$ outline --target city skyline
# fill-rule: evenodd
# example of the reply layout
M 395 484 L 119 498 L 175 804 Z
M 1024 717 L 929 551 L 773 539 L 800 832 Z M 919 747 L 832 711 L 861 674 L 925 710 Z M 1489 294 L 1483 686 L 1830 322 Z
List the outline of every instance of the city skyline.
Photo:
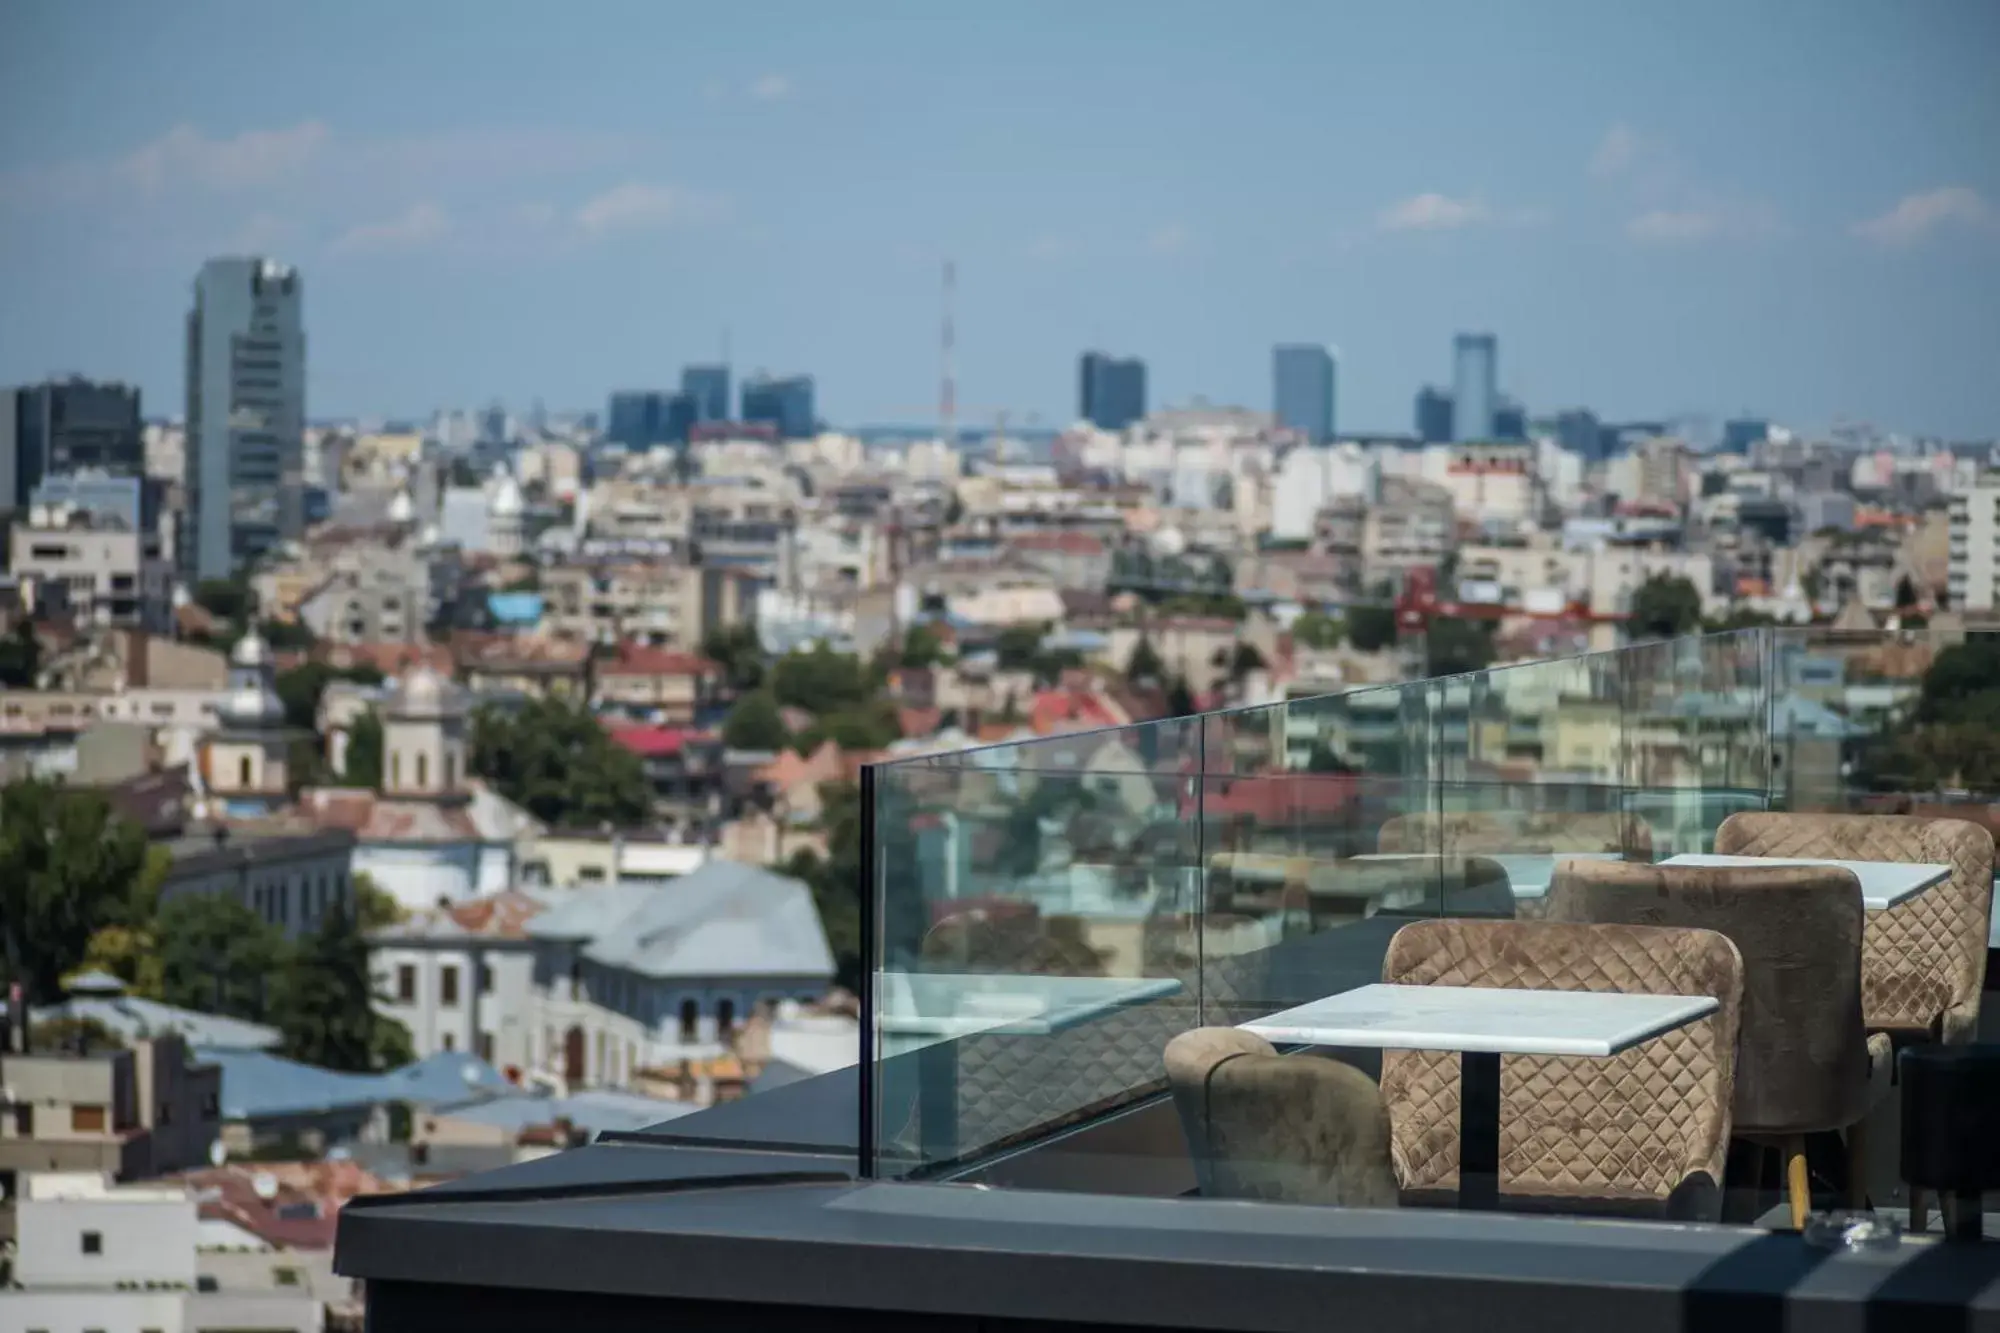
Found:
M 202 261 L 249 252 L 297 265 L 314 287 L 307 402 L 313 417 L 408 416 L 496 399 L 599 411 L 611 390 L 672 383 L 732 331 L 735 373 L 811 373 L 829 422 L 924 422 L 936 393 L 938 261 L 956 261 L 959 399 L 1067 425 L 1079 350 L 1114 346 L 1147 362 L 1152 403 L 1229 402 L 1267 409 L 1271 347 L 1298 340 L 1341 346 L 1341 428 L 1406 432 L 1415 390 L 1446 378 L 1442 349 L 1457 331 L 1492 330 L 1505 345 L 1504 389 L 1538 415 L 1584 405 L 1611 419 L 1753 412 L 1810 427 L 1841 417 L 1954 438 L 2000 435 L 2000 388 L 1985 371 L 2000 335 L 2000 99 L 1979 63 L 2000 32 L 1991 7 L 1942 4 L 1921 23 L 1857 4 L 1755 14 L 1697 4 L 1662 20 L 1549 3 L 1535 16 L 1454 5 L 1448 17 L 1297 10 L 1268 50 L 1242 18 L 1171 6 L 1147 26 L 1118 6 L 1012 24 L 971 15 L 912 24 L 895 5 L 861 8 L 828 25 L 806 7 L 693 17 L 640 6 L 599 6 L 590 25 L 522 11 L 468 27 L 448 8 L 279 12 L 251 29 L 221 6 L 170 16 L 116 4 L 90 12 L 31 2 L 0 17 L 0 92 L 0 383 L 69 372 L 137 384 L 155 411 L 181 400 L 181 314 Z M 523 117 L 470 94 L 493 70 L 536 70 L 564 87 Z M 697 72 L 635 98 L 625 69 L 669 35 Z M 88 58 L 120 95 L 85 100 L 67 71 Z M 1416 49 L 1433 83 L 1419 99 L 1394 93 Z M 1317 76 L 1328 43 L 1362 56 L 1336 80 Z M 1157 97 L 1178 80 L 1210 91 L 1182 106 Z M 1352 106 L 1394 106 L 1359 128 Z

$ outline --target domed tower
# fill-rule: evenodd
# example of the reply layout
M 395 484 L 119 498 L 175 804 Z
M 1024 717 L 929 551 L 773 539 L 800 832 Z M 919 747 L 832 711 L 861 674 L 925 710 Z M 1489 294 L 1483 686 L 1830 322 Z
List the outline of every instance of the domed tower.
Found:
M 266 813 L 287 801 L 289 788 L 288 755 L 290 744 L 300 733 L 286 725 L 285 709 L 274 688 L 275 664 L 267 642 L 253 629 L 235 644 L 230 654 L 226 692 L 218 711 L 218 728 L 206 739 L 203 764 L 206 786 L 227 813 L 246 816 Z
M 465 799 L 467 708 L 464 693 L 458 686 L 426 664 L 419 664 L 403 674 L 383 706 L 383 796 L 392 799 L 452 801 Z
M 494 485 L 488 504 L 487 546 L 492 554 L 503 557 L 513 557 L 521 554 L 525 546 L 524 521 L 525 502 L 521 489 L 503 463 L 496 469 Z

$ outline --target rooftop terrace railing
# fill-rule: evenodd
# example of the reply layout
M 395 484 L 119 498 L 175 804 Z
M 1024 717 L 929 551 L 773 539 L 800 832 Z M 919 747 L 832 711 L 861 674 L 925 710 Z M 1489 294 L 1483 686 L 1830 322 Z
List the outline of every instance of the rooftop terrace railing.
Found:
M 1155 1099 L 1164 1087 L 1163 1048 L 1180 1031 L 1240 1022 L 1380 980 L 1387 943 L 1401 925 L 1427 917 L 1538 917 L 1556 856 L 1594 855 L 1649 862 L 1712 849 L 1718 826 L 1738 810 L 1860 810 L 1967 798 L 1944 790 L 1897 792 L 1917 779 L 1896 739 L 1921 699 L 1925 671 L 1952 639 L 1918 632 L 1846 633 L 1820 629 L 1752 629 L 1239 709 L 873 765 L 863 785 L 868 948 L 860 1150 L 863 1175 L 935 1179 Z

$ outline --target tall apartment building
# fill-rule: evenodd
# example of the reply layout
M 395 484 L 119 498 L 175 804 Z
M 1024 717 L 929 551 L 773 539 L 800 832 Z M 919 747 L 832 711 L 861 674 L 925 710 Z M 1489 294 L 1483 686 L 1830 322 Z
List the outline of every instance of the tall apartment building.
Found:
M 1103 430 L 1119 431 L 1145 416 L 1147 398 L 1145 362 L 1137 358 L 1118 358 L 1106 353 L 1093 351 L 1082 355 L 1079 366 L 1079 416 Z
M 1497 338 L 1491 334 L 1460 333 L 1454 339 L 1453 438 L 1455 442 L 1491 440 L 1495 438 L 1496 414 L 1500 405 L 1497 384 Z
M 137 475 L 143 472 L 144 448 L 139 389 L 121 384 L 96 382 L 74 377 L 0 391 L 0 509 L 28 506 L 36 485 L 48 476 L 93 469 L 120 475 Z
M 37 607 L 65 610 L 78 625 L 102 625 L 164 634 L 170 632 L 172 571 L 156 531 L 133 527 L 115 515 L 65 504 L 31 506 L 24 522 L 17 522 L 8 534 L 9 570 L 34 592 Z
M 811 439 L 817 432 L 814 380 L 809 374 L 776 378 L 759 375 L 745 380 L 741 388 L 741 419 L 745 422 L 765 422 L 775 426 L 781 439 Z
M 224 578 L 283 540 L 296 538 L 303 529 L 303 464 L 305 365 L 301 279 L 296 269 L 265 258 L 224 258 L 207 261 L 196 280 L 188 327 L 187 376 L 186 515 L 179 534 L 181 570 L 194 579 Z
M 1335 434 L 1337 360 L 1334 352 L 1326 346 L 1316 345 L 1281 345 L 1273 351 L 1274 411 L 1279 424 L 1300 433 L 1311 444 L 1326 444 Z
M 730 390 L 730 368 L 726 365 L 691 365 L 683 368 L 680 392 L 692 400 L 695 422 L 709 422 L 727 420 L 729 416 Z
M 1949 567 L 1948 582 L 1949 604 L 1953 610 L 1990 616 L 2000 605 L 2000 475 L 1988 475 L 1971 492 L 1955 495 L 1950 499 Z

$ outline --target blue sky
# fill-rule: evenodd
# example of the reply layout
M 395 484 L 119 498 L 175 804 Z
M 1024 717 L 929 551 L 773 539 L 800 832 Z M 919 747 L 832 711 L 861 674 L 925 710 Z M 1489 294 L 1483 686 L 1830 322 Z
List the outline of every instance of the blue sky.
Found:
M 371 3 L 279 6 L 8 0 L 0 30 L 0 382 L 68 370 L 140 382 L 152 412 L 180 411 L 183 314 L 194 269 L 210 253 L 270 252 L 305 271 L 312 414 L 413 414 L 491 400 L 601 409 L 608 389 L 671 383 L 682 361 L 715 355 L 728 328 L 738 368 L 816 373 L 822 412 L 836 422 L 927 419 L 937 398 L 938 265 L 958 261 L 959 397 L 969 418 L 1002 408 L 1065 423 L 1074 411 L 1075 354 L 1096 345 L 1148 359 L 1154 400 L 1268 403 L 1270 344 L 1313 339 L 1341 347 L 1342 429 L 1405 429 L 1418 383 L 1447 377 L 1455 329 L 1498 332 L 1503 386 L 1538 411 L 1582 402 L 1615 417 L 1753 409 L 1810 427 L 1844 416 L 1954 437 L 2000 434 L 2000 6 L 1981 1 L 1685 3 L 1015 3 Z

